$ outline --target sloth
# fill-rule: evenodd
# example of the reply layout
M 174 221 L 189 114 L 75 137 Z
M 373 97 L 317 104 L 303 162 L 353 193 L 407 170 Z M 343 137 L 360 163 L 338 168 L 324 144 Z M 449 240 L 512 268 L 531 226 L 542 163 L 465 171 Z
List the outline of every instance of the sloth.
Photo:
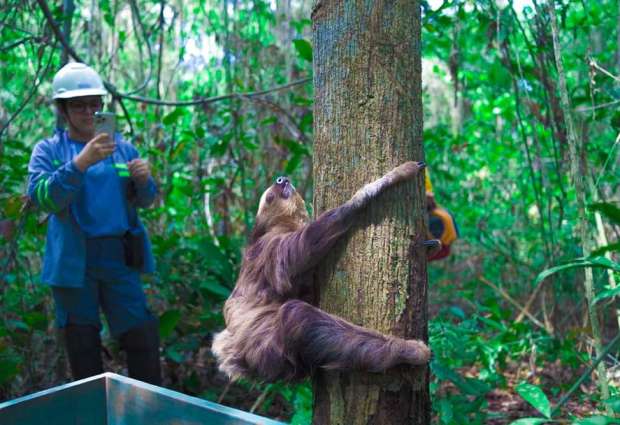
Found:
M 225 329 L 214 336 L 212 347 L 220 369 L 232 380 L 244 377 L 270 382 L 278 380 L 291 381 L 302 379 L 320 368 L 329 370 L 382 372 L 399 364 L 422 365 L 429 361 L 431 352 L 424 342 L 417 340 L 407 340 L 358 326 L 312 306 L 314 290 L 313 270 L 352 225 L 354 215 L 386 189 L 414 177 L 426 164 L 412 161 L 404 163 L 377 180 L 362 187 L 352 198 L 342 205 L 326 212 L 313 221 L 309 219 L 304 202 L 287 177 L 279 177 L 261 196 L 255 226 L 250 236 L 236 285 L 224 306 Z

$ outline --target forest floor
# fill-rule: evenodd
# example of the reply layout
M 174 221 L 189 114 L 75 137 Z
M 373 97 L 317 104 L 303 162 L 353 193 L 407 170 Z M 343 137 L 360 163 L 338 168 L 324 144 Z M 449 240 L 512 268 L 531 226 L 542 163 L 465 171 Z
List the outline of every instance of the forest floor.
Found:
M 248 382 L 228 386 L 227 379 L 217 372 L 215 361 L 209 349 L 208 341 L 203 340 L 198 350 L 186 352 L 181 362 L 167 360 L 162 362 L 164 379 L 163 386 L 192 395 L 204 398 L 246 411 L 254 409 L 257 414 L 281 420 L 289 420 L 293 413 L 291 403 L 284 398 L 285 391 L 272 391 L 266 394 L 263 386 L 254 385 Z M 553 406 L 562 395 L 551 396 L 549 389 L 553 387 L 570 385 L 579 375 L 572 369 L 564 367 L 558 361 L 540 366 L 529 365 L 525 362 L 508 364 L 502 374 L 506 384 L 492 390 L 485 395 L 487 419 L 485 424 L 493 425 L 508 424 L 514 420 L 526 417 L 540 417 L 539 413 L 518 395 L 514 388 L 520 382 L 525 380 L 541 387 L 549 396 Z M 591 395 L 597 393 L 595 384 L 590 378 L 564 407 L 562 417 L 567 417 L 569 413 L 577 418 L 591 415 L 597 410 L 591 399 Z M 9 394 L 9 399 L 70 381 L 67 366 L 51 371 L 38 362 L 40 369 L 36 375 L 42 380 L 37 384 L 24 382 L 20 394 Z M 126 375 L 123 356 L 111 346 L 111 356 L 103 356 L 106 370 Z M 44 345 L 44 358 L 50 360 L 49 364 L 65 364 L 62 352 L 56 344 L 49 343 Z M 448 381 L 444 381 L 437 394 L 451 394 L 459 391 Z M 475 366 L 459 370 L 462 376 L 475 378 L 479 376 L 479 370 Z
M 532 381 L 532 374 L 539 378 L 533 380 L 548 394 L 548 389 L 562 382 L 569 382 L 575 379 L 574 373 L 556 362 L 532 369 L 526 365 L 513 363 L 501 374 L 506 380 L 506 388 L 494 388 L 485 395 L 487 420 L 484 425 L 506 425 L 517 419 L 529 417 L 543 417 L 515 391 L 515 387 L 529 375 L 529 380 Z M 590 379 L 580 387 L 580 391 L 569 400 L 562 409 L 562 414 L 559 416 L 567 417 L 569 412 L 571 416 L 579 418 L 590 416 L 598 410 L 590 397 L 579 397 L 578 393 L 590 395 L 596 393 L 596 386 Z M 479 375 L 477 367 L 472 367 L 467 370 L 460 370 L 463 377 L 475 377 Z M 443 384 L 439 391 L 444 394 L 457 391 L 455 386 L 448 382 Z M 554 398 L 549 397 L 553 407 L 561 395 Z

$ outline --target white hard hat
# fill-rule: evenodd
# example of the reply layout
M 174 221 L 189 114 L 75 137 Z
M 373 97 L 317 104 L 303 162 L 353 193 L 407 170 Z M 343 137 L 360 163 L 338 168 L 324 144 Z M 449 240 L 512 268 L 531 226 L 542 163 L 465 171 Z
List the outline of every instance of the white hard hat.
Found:
M 52 85 L 53 91 L 53 100 L 87 96 L 102 96 L 107 94 L 102 80 L 98 73 L 90 67 L 82 63 L 75 62 L 69 63 L 59 70 L 54 77 Z

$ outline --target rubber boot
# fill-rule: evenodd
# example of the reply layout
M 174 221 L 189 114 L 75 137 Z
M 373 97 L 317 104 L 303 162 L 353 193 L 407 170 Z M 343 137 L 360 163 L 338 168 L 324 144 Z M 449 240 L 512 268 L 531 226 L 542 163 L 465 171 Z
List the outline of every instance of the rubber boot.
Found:
M 126 352 L 128 372 L 129 376 L 132 378 L 155 385 L 161 385 L 161 372 L 159 350 L 160 341 L 159 336 L 158 322 L 156 320 L 148 322 L 144 325 L 131 329 L 119 337 L 121 348 Z
M 72 374 L 74 380 L 83 379 L 95 375 L 103 373 L 103 366 L 101 356 L 101 342 L 99 330 L 95 327 L 90 325 L 77 325 L 69 324 L 64 329 L 64 341 L 68 356 Z

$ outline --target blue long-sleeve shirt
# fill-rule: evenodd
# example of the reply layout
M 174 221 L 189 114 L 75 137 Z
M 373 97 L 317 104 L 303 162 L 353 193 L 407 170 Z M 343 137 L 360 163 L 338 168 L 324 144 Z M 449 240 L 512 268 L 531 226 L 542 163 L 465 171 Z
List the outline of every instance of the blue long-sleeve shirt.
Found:
M 137 215 L 136 207 L 145 207 L 151 205 L 158 192 L 152 177 L 143 187 L 132 182 L 126 163 L 138 157 L 138 152 L 132 145 L 124 141 L 120 135 L 115 136 L 116 148 L 111 157 L 91 166 L 83 173 L 77 168 L 72 160 L 84 146 L 69 139 L 65 131 L 59 131 L 52 138 L 41 141 L 34 148 L 29 165 L 29 176 L 28 193 L 36 206 L 50 213 L 43 266 L 42 281 L 53 286 L 78 287 L 83 286 L 85 267 L 85 238 L 100 236 L 120 236 L 130 227 L 140 227 L 144 233 L 145 262 L 142 272 L 153 272 L 154 262 L 147 234 Z
M 71 206 L 76 220 L 87 238 L 106 236 L 122 236 L 130 227 L 126 207 L 127 202 L 126 195 L 130 183 L 127 169 L 118 169 L 112 158 L 109 157 L 90 166 L 85 172 L 84 183 L 81 189 L 77 193 Z M 68 138 L 68 146 L 75 158 L 80 153 L 85 144 Z

